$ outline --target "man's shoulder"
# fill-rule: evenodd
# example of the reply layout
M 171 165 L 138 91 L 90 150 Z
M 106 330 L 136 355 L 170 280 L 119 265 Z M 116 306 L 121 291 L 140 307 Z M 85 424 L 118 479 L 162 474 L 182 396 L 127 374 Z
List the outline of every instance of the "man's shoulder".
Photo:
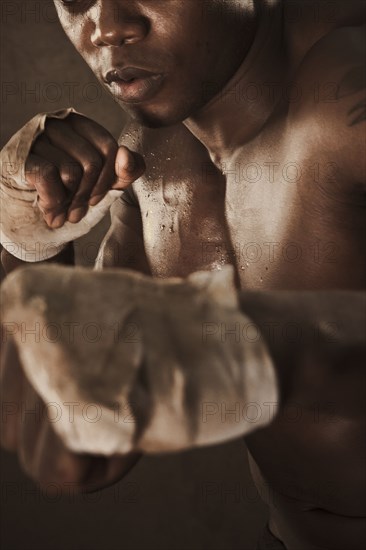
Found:
M 298 93 L 299 100 L 291 105 L 288 116 L 292 126 L 301 130 L 306 127 L 322 149 L 331 153 L 352 181 L 366 180 L 364 160 L 366 108 L 366 78 L 365 63 L 366 57 L 365 26 L 353 26 L 339 28 L 329 33 L 312 46 L 297 69 L 293 83 Z
M 299 109 L 314 115 L 327 114 L 343 116 L 343 122 L 350 124 L 354 119 L 354 113 L 349 111 L 353 104 L 360 95 L 364 97 L 366 85 L 365 79 L 366 44 L 365 37 L 366 27 L 362 26 L 343 27 L 333 30 L 315 43 L 304 56 L 302 61 L 296 71 L 294 82 L 298 90 L 299 104 Z

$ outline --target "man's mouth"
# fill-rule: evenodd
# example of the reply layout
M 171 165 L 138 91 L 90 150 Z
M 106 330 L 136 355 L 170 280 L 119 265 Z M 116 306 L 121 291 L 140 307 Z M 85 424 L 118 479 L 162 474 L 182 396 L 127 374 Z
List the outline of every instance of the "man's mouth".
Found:
M 151 72 L 144 69 L 130 67 L 122 68 L 118 68 L 111 70 L 105 75 L 104 80 L 109 86 L 114 96 L 122 101 L 126 103 L 139 103 L 151 99 L 160 89 L 163 83 L 164 75 Z

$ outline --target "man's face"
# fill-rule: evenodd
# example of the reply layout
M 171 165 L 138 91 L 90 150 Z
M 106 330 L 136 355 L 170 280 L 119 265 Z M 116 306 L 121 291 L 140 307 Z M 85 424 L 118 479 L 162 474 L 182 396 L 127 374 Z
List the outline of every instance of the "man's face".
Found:
M 62 26 L 67 35 L 101 82 L 113 95 L 120 105 L 142 124 L 150 126 L 162 126 L 177 123 L 191 115 L 214 96 L 234 73 L 244 56 L 252 36 L 246 29 L 252 13 L 252 2 L 244 0 L 54 0 Z

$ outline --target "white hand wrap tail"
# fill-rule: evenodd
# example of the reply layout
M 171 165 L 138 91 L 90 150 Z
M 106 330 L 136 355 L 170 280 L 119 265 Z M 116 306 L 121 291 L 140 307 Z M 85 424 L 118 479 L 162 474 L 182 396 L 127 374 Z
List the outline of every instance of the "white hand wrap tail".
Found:
M 39 135 L 44 131 L 47 118 L 65 119 L 70 113 L 77 113 L 72 107 L 54 112 L 38 114 L 33 118 L 13 136 L 0 153 L 1 167 L 0 190 L 1 207 L 0 234 L 1 243 L 8 252 L 19 259 L 28 262 L 38 262 L 51 258 L 59 253 L 70 242 L 75 240 L 88 233 L 103 217 L 108 211 L 112 203 L 121 195 L 121 191 L 115 190 L 109 191 L 102 201 L 95 206 L 90 207 L 85 217 L 76 224 L 66 223 L 59 229 L 50 229 L 45 222 L 41 211 L 37 203 L 37 191 L 28 185 L 25 176 L 25 163 L 34 142 Z

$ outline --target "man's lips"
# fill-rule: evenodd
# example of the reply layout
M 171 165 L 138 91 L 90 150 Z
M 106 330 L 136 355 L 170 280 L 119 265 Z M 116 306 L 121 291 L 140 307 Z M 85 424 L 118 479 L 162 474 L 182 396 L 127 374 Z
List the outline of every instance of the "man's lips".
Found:
M 132 67 L 126 67 L 124 68 L 116 68 L 109 71 L 107 73 L 105 76 L 105 81 L 108 83 L 119 80 L 123 81 L 128 82 L 134 79 L 144 79 L 156 75 L 156 73 L 144 69 Z
M 143 69 L 132 67 L 128 67 L 124 68 L 118 68 L 108 71 L 104 78 L 105 82 L 109 85 L 112 91 L 113 95 L 127 103 L 139 103 L 152 98 L 158 91 L 160 89 L 163 82 L 163 75 L 151 72 Z

